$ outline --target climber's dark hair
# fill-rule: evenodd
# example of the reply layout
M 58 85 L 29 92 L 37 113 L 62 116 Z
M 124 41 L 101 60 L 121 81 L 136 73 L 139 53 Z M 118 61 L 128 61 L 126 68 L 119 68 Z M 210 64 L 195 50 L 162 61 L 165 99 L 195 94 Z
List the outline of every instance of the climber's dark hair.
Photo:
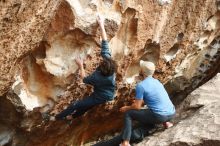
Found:
M 110 76 L 114 74 L 117 70 L 117 65 L 115 61 L 110 58 L 104 58 L 102 62 L 101 62 L 99 66 L 99 70 L 100 70 L 102 75 L 105 76 Z

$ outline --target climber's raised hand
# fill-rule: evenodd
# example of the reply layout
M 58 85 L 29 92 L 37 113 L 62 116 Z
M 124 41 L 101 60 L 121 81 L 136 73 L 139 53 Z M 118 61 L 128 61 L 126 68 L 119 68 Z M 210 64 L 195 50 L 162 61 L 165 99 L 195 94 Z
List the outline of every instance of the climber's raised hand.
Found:
M 80 69 L 83 68 L 83 59 L 80 57 L 76 57 L 75 60 L 76 63 Z
M 104 17 L 99 14 L 97 14 L 97 21 L 100 27 L 103 28 L 104 28 L 104 19 L 105 21 Z
M 104 17 L 99 14 L 97 16 L 97 21 L 99 25 L 101 30 L 101 34 L 102 40 L 107 40 L 107 36 L 104 25 L 104 21 L 105 21 Z
M 86 76 L 85 71 L 83 65 L 83 59 L 81 57 L 77 57 L 75 60 L 75 61 L 78 66 L 80 70 L 80 75 L 82 79 Z

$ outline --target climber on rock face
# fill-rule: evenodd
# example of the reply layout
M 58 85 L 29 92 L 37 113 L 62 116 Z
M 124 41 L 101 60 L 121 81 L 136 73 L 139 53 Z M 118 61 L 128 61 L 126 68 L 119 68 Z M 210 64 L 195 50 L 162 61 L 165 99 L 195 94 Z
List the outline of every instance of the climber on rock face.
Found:
M 128 106 L 124 106 L 120 108 L 120 111 L 125 113 L 124 120 L 124 127 L 121 134 L 108 141 L 100 142 L 94 145 L 95 146 L 130 146 L 130 143 L 134 143 L 142 141 L 145 136 L 149 135 L 149 131 L 155 127 L 155 124 L 163 124 L 165 128 L 172 126 L 169 121 L 174 118 L 175 112 L 175 108 L 169 97 L 167 92 L 164 87 L 160 81 L 152 77 L 155 71 L 155 67 L 154 63 L 147 61 L 142 61 L 141 59 L 140 63 L 141 71 L 145 78 L 143 81 L 139 82 L 136 86 L 136 95 L 132 105 Z M 136 125 L 132 126 L 133 121 L 137 121 Z M 143 108 L 144 103 L 149 108 Z
M 111 52 L 110 54 L 107 38 L 106 32 L 104 26 L 104 19 L 98 15 L 97 20 L 97 21 L 101 30 L 102 41 L 101 44 L 101 55 L 103 59 L 100 63 L 96 70 L 90 75 L 86 77 L 85 72 L 83 65 L 83 60 L 80 58 L 76 58 L 75 61 L 79 68 L 81 78 L 82 78 L 84 83 L 92 85 L 94 88 L 94 92 L 89 96 L 75 102 L 71 104 L 64 110 L 60 113 L 55 116 L 55 119 L 63 119 L 67 118 L 68 119 L 75 118 L 82 115 L 87 111 L 93 107 L 100 104 L 113 100 L 115 91 L 115 73 L 117 69 L 117 66 L 114 60 L 111 59 Z

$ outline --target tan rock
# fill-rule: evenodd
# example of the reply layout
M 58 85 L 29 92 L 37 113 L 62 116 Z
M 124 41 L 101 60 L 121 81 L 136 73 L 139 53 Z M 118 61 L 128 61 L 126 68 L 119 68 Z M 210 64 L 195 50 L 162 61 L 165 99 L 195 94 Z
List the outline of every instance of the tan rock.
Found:
M 184 97 L 198 86 L 204 83 L 214 76 L 219 70 L 220 66 L 219 33 L 219 3 L 211 0 L 196 1 L 184 0 L 164 0 L 146 1 L 134 0 L 130 1 L 122 0 L 72 0 L 44 1 L 12 0 L 6 1 L 2 0 L 0 4 L 0 92 L 0 97 L 10 103 L 15 97 L 7 93 L 12 89 L 20 98 L 22 102 L 29 111 L 21 111 L 22 118 L 17 116 L 19 122 L 12 123 L 18 127 L 15 130 L 13 142 L 24 143 L 31 146 L 38 145 L 44 145 L 69 144 L 78 145 L 107 133 L 121 129 L 122 123 L 121 119 L 123 115 L 118 112 L 118 108 L 125 104 L 129 104 L 134 96 L 134 89 L 135 85 L 141 78 L 137 76 L 139 73 L 139 60 L 145 60 L 152 61 L 157 65 L 155 77 L 161 80 L 166 86 L 170 94 L 181 93 L 183 94 L 182 98 L 172 98 L 180 103 Z M 80 84 L 77 68 L 74 62 L 75 57 L 81 55 L 85 60 L 85 67 L 88 74 L 92 72 L 97 66 L 100 60 L 100 31 L 96 22 L 96 13 L 102 14 L 106 18 L 105 25 L 113 58 L 118 62 L 119 68 L 117 75 L 117 81 L 118 87 L 115 101 L 111 104 L 103 105 L 93 109 L 81 118 L 74 122 L 74 126 L 68 128 L 64 122 L 59 123 L 53 122 L 46 124 L 43 122 L 39 112 L 49 108 L 49 112 L 56 113 L 68 106 L 71 102 L 89 95 L 92 91 L 92 87 Z M 0 121 L 5 118 L 9 122 L 10 118 L 1 116 Z M 8 104 L 3 104 L 4 108 L 9 108 Z M 29 136 L 25 137 L 22 135 L 26 135 L 27 130 Z M 71 93 L 65 94 L 66 89 Z M 52 130 L 53 135 L 49 134 Z

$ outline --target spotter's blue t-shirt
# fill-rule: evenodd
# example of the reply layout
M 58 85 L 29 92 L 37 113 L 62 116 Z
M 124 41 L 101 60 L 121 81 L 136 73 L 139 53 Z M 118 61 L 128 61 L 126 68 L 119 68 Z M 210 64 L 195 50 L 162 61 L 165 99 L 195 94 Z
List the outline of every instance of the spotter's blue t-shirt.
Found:
M 148 108 L 152 110 L 152 112 L 161 115 L 166 115 L 164 116 L 176 114 L 175 113 L 175 108 L 168 95 L 168 94 L 163 85 L 160 81 L 150 76 L 149 76 L 139 83 L 137 84 L 136 89 L 136 99 L 143 99 L 145 104 L 149 107 Z

